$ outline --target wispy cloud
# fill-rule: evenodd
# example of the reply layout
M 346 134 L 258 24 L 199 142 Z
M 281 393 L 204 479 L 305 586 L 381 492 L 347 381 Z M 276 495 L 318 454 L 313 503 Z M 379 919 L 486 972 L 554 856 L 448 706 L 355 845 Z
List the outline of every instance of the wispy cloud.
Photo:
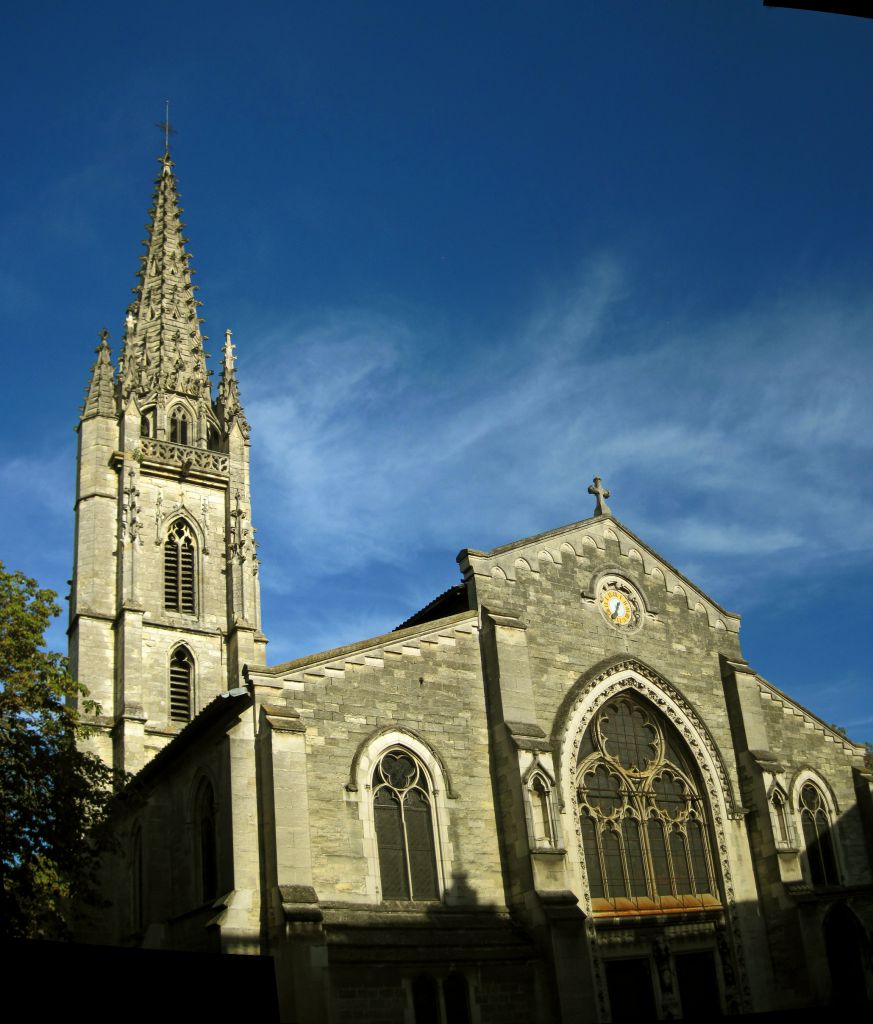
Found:
M 511 338 L 471 339 L 465 350 L 429 329 L 426 318 L 363 310 L 333 311 L 303 324 L 288 323 L 258 347 L 280 355 L 246 367 L 247 402 L 255 429 L 256 511 L 270 546 L 293 555 L 296 587 L 305 579 L 389 560 L 393 552 L 492 544 L 555 525 L 554 508 L 581 518 L 590 511 L 583 481 L 597 470 L 613 488 L 615 513 L 652 542 L 704 566 L 710 585 L 796 572 L 799 550 L 806 572 L 817 563 L 873 554 L 873 528 L 866 515 L 872 484 L 868 463 L 873 417 L 867 391 L 873 364 L 867 341 L 873 328 L 873 306 L 848 308 L 815 297 L 781 300 L 717 321 L 664 325 L 635 303 L 633 289 L 613 259 L 590 264 L 569 287 L 545 296 Z

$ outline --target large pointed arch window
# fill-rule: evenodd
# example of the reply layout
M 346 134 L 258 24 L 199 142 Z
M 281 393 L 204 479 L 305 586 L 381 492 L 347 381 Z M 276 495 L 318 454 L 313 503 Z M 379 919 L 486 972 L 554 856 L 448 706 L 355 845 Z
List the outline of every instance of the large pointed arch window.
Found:
M 660 913 L 717 906 L 718 898 L 712 860 L 708 812 L 697 768 L 677 731 L 653 706 L 626 690 L 599 709 L 583 737 L 578 756 L 575 783 L 582 847 L 594 912 Z
M 809 876 L 813 886 L 826 886 L 839 884 L 839 880 L 829 817 L 826 804 L 821 792 L 812 782 L 806 782 L 800 792 L 800 814 Z
M 375 768 L 372 782 L 375 823 L 382 893 L 382 898 L 421 901 L 439 899 L 439 894 L 432 803 L 432 790 L 425 767 L 412 752 L 403 748 L 392 748 L 382 755 Z
M 188 523 L 183 519 L 177 519 L 170 528 L 164 546 L 164 584 L 165 606 L 167 610 L 192 614 L 196 614 L 196 567 L 194 534 Z

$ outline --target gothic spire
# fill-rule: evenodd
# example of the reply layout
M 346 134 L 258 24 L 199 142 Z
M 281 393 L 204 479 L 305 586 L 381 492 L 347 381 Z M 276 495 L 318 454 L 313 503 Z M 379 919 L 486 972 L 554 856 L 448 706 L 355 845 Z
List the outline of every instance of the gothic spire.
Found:
M 223 359 L 218 388 L 217 409 L 219 415 L 228 431 L 234 420 L 238 420 L 243 433 L 248 437 L 249 431 L 249 425 L 244 414 L 240 398 L 233 351 L 234 347 L 231 341 L 232 333 L 228 328 L 225 333 L 225 342 L 223 350 Z
M 100 415 L 114 416 L 116 411 L 114 372 L 111 360 L 111 352 L 108 343 L 108 331 L 104 328 L 100 333 L 101 342 L 96 350 L 97 358 L 92 368 L 90 381 L 86 391 L 86 398 L 82 410 L 81 418 L 85 419 Z
M 140 258 L 139 283 L 133 290 L 135 297 L 128 309 L 119 377 L 123 396 L 168 391 L 199 398 L 209 396 L 210 386 L 198 314 L 200 303 L 195 297 L 196 286 L 191 283 L 190 255 L 186 250 L 174 166 L 167 148 L 160 159 L 161 170 L 157 179 L 145 242 L 146 254 Z

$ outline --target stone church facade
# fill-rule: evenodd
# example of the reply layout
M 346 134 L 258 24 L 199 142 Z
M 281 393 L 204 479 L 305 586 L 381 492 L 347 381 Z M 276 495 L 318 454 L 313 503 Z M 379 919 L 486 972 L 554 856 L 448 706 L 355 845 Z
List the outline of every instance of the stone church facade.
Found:
M 216 396 L 212 392 L 169 153 L 161 161 L 142 264 L 117 367 L 102 336 L 80 423 L 70 645 L 73 670 L 102 706 L 89 743 L 108 762 L 137 775 L 116 813 L 120 852 L 105 868 L 108 909 L 90 928 L 91 940 L 155 948 L 271 954 L 284 1020 L 304 1022 L 571 1022 L 727 1014 L 870 999 L 873 994 L 873 785 L 860 749 L 757 674 L 741 656 L 738 621 L 618 521 L 597 478 L 592 517 L 486 552 L 465 548 L 458 557 L 462 581 L 392 632 L 276 666 L 266 665 L 249 476 L 250 430 L 242 407 L 229 331 Z

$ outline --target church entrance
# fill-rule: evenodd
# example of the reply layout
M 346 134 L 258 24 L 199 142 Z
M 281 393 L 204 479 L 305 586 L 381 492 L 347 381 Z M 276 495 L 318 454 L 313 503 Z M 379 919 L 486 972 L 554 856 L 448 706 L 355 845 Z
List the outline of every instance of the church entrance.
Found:
M 623 1022 L 655 1020 L 657 1016 L 651 963 L 648 957 L 608 960 L 605 965 L 607 990 L 610 1006 L 613 1024 Z
M 704 951 L 678 954 L 674 956 L 674 968 L 683 1018 L 706 1019 L 722 1016 L 719 995 L 719 987 L 714 957 L 712 951 Z
M 825 943 L 831 978 L 831 1003 L 846 1007 L 866 1005 L 868 1000 L 865 961 L 870 959 L 870 943 L 860 922 L 853 912 L 844 904 L 839 903 L 832 907 L 826 915 L 823 925 Z
M 711 949 L 681 951 L 670 951 L 663 934 L 640 934 L 635 956 L 610 958 L 604 961 L 604 974 L 612 1022 L 632 1021 L 636 1024 L 662 1019 L 706 1019 L 719 1018 L 723 1015 L 720 985 L 715 951 Z M 648 945 L 651 955 L 641 955 Z

